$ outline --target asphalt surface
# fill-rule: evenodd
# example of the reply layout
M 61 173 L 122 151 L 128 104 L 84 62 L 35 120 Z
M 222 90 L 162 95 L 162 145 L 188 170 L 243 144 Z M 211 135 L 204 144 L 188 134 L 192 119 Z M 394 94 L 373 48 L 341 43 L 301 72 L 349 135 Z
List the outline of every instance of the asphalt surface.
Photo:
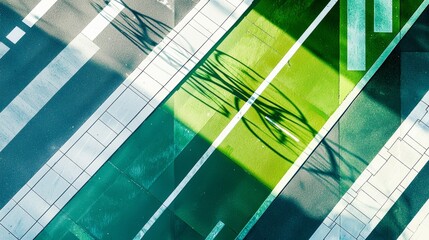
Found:
M 115 19 L 94 41 L 100 48 L 93 58 L 78 71 L 70 80 L 41 110 L 9 144 L 0 154 L 0 207 L 4 206 L 13 196 L 67 140 L 138 65 L 147 55 L 150 51 L 169 31 L 196 3 L 190 0 L 182 0 L 176 3 L 177 7 L 175 13 L 165 6 L 155 0 L 149 0 L 141 1 L 131 0 L 124 2 L 126 8 Z M 25 86 L 96 16 L 106 4 L 102 1 L 58 1 L 31 29 L 24 25 L 21 21 L 39 1 L 26 1 L 26 6 L 18 0 L 8 0 L 0 4 L 1 19 L 0 40 L 9 46 L 10 50 L 0 61 L 0 110 L 4 109 Z M 7 40 L 6 36 L 16 25 L 27 32 L 18 43 L 14 45 Z

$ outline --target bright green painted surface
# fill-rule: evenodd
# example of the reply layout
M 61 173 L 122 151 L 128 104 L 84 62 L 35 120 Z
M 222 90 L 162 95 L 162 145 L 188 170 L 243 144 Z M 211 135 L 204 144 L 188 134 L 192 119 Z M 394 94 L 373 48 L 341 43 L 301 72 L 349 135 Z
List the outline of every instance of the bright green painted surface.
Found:
M 261 0 L 196 70 L 191 73 L 180 87 L 142 125 L 112 157 L 41 234 L 39 238 L 66 239 L 93 237 L 98 238 L 133 237 L 185 176 L 244 103 L 323 8 L 329 1 L 288 1 L 288 5 L 271 0 Z M 203 239 L 220 220 L 226 224 L 219 234 L 219 239 L 229 239 L 239 232 L 313 137 L 339 105 L 339 96 L 346 95 L 360 78 L 361 73 L 340 75 L 339 46 L 340 39 L 339 22 L 340 7 L 337 5 L 310 37 L 235 128 L 145 236 L 149 239 Z M 266 116 L 298 138 L 296 142 L 266 120 Z M 347 86 L 342 85 L 342 81 L 347 81 Z

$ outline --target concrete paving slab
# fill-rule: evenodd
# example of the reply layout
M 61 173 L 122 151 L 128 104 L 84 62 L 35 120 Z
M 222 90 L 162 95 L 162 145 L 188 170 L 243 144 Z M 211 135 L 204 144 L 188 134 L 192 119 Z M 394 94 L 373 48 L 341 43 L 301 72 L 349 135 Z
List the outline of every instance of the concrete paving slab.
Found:
M 71 184 L 75 181 L 82 171 L 82 169 L 67 157 L 63 156 L 53 167 L 52 169 L 62 176 L 65 180 Z
M 39 196 L 33 191 L 29 191 L 24 197 L 18 204 L 34 219 L 39 219 L 46 211 L 49 207 L 48 203 L 47 203 Z
M 35 222 L 35 220 L 26 212 L 20 207 L 14 207 L 11 211 L 1 222 L 2 225 L 11 233 L 17 238 L 22 238 Z
M 94 138 L 90 135 L 91 134 L 86 133 L 76 142 L 66 154 L 66 156 L 70 159 L 82 169 L 84 169 L 100 154 L 104 147 Z
M 34 224 L 28 232 L 23 236 L 22 240 L 33 240 L 43 228 L 39 223 L 35 223 L 37 224 Z
M 18 239 L 14 236 L 5 228 L 0 224 L 0 234 L 4 240 L 16 240 Z
M 123 125 L 127 125 L 141 109 L 145 106 L 147 102 L 141 98 L 135 93 L 129 89 L 128 89 L 123 92 L 115 102 L 109 107 L 108 112 Z
M 42 198 L 49 204 L 52 205 L 64 192 L 68 187 L 70 184 L 65 180 L 58 174 L 55 172 L 51 170 L 46 173 L 38 183 L 34 186 L 33 191 Z
M 219 26 L 231 15 L 234 10 L 234 6 L 227 2 L 219 0 L 210 1 L 201 9 L 201 13 L 202 13 Z
M 115 138 L 117 134 L 110 128 L 104 123 L 100 120 L 99 120 L 94 123 L 94 124 L 88 131 L 91 135 L 92 136 L 104 146 L 108 146 L 109 143 Z

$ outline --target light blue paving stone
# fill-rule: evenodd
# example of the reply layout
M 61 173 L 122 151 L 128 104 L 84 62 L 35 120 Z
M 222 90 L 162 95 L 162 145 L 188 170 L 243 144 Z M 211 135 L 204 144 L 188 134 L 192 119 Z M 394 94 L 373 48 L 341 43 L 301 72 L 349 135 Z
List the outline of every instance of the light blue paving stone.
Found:
M 64 192 L 70 184 L 65 180 L 62 177 L 52 170 L 49 170 L 43 177 L 36 185 L 33 189 L 33 190 L 49 204 L 52 205 Z
M 377 32 L 389 33 L 392 32 L 393 28 L 393 7 L 392 0 L 374 0 L 374 31 Z
M 11 232 L 14 236 L 18 238 L 22 238 L 35 222 L 35 220 L 26 212 L 20 207 L 19 206 L 15 206 L 9 213 L 1 222 L 2 225 Z
M 100 143 L 89 134 L 85 133 L 72 147 L 66 154 L 68 157 L 82 169 L 85 169 L 101 152 L 104 148 L 102 144 Z
M 358 70 L 362 71 L 366 69 L 366 39 L 365 8 L 365 0 L 348 0 L 347 3 L 347 70 Z

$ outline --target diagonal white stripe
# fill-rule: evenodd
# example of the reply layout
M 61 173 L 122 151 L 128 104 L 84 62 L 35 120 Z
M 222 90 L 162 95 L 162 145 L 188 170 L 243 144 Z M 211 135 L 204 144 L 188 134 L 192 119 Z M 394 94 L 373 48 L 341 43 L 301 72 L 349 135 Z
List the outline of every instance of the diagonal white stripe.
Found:
M 190 171 L 174 190 L 163 203 L 150 219 L 137 234 L 134 238 L 136 240 L 141 239 L 152 226 L 165 210 L 174 200 L 198 171 L 201 167 L 237 124 L 257 99 L 269 85 L 272 81 L 289 61 L 309 36 L 320 23 L 336 3 L 339 0 L 332 0 L 327 5 L 296 42 L 275 67 L 247 101 L 214 141 L 208 149 L 193 167 Z

